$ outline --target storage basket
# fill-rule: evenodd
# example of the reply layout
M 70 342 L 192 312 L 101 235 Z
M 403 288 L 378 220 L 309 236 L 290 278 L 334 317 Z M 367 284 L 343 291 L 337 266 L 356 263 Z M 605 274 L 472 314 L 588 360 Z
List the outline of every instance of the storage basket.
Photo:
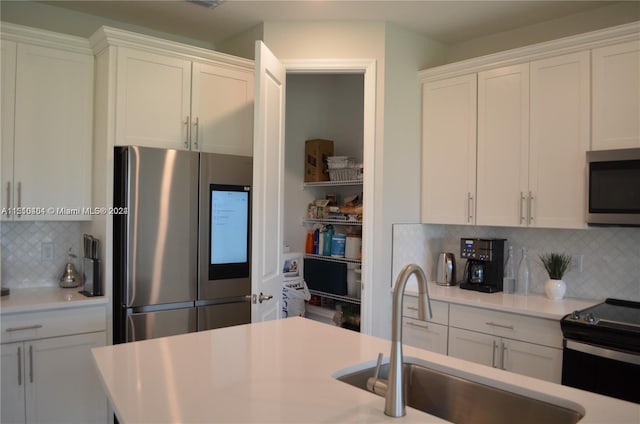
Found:
M 333 181 L 349 181 L 358 179 L 358 170 L 355 168 L 341 168 L 337 169 L 328 169 L 330 180 Z
M 350 157 L 344 156 L 328 156 L 327 159 L 327 163 L 329 170 L 333 169 L 337 169 L 348 168 L 353 167 L 354 160 Z

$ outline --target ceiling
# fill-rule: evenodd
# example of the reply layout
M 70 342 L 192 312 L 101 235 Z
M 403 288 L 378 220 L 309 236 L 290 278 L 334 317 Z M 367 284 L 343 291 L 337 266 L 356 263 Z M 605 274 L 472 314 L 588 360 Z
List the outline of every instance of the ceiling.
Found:
M 384 21 L 394 23 L 446 44 L 452 44 L 541 22 L 617 3 L 609 1 L 471 1 L 409 1 L 296 0 L 281 1 L 269 0 L 226 0 L 216 8 L 207 8 L 190 2 L 171 0 L 147 0 L 125 1 L 82 0 L 76 1 L 41 1 L 48 4 L 181 36 L 214 44 L 247 30 L 265 21 Z

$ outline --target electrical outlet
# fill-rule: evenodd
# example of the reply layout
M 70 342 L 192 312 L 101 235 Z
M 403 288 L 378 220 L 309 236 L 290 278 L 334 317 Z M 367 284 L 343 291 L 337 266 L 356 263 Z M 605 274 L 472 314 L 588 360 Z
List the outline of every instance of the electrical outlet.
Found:
M 584 255 L 580 254 L 581 255 L 575 255 L 573 258 L 572 262 L 573 264 L 572 269 L 578 273 L 582 273 L 583 271 Z
M 41 259 L 44 261 L 53 261 L 54 257 L 54 246 L 53 242 L 42 242 L 41 245 Z

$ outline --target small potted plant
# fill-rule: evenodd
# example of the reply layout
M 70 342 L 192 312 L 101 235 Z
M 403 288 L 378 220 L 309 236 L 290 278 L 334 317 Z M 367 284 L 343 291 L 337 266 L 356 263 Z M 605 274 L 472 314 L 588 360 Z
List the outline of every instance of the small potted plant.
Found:
M 559 300 L 563 298 L 566 291 L 566 284 L 562 279 L 569 267 L 572 259 L 570 255 L 554 253 L 540 255 L 540 259 L 550 279 L 545 284 L 545 292 L 548 298 L 555 300 Z

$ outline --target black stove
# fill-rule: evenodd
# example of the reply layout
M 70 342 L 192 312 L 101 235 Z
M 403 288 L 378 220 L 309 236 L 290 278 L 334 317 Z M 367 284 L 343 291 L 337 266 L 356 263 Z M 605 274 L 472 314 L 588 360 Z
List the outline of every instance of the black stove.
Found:
M 633 402 L 640 403 L 640 392 L 637 385 L 640 380 L 640 302 L 612 299 L 607 299 L 603 303 L 578 311 L 563 317 L 561 324 L 564 340 L 562 375 L 562 384 Z
M 583 341 L 608 347 L 626 350 L 640 354 L 640 302 L 614 299 L 607 299 L 603 303 L 575 312 L 564 317 L 561 322 L 561 326 L 564 338 Z

